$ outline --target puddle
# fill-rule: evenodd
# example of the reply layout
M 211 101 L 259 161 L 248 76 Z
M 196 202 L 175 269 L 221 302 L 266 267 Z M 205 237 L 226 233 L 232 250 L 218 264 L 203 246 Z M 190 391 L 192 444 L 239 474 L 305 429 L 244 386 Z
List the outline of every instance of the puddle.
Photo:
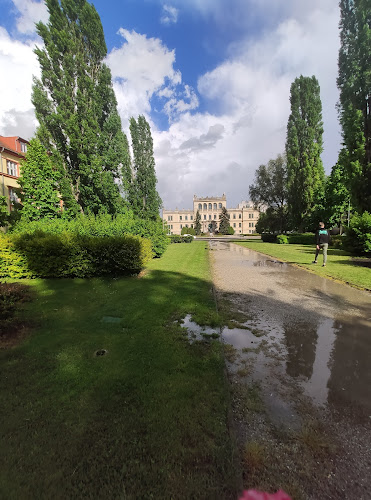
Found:
M 190 313 L 185 318 L 180 321 L 181 326 L 187 329 L 187 336 L 190 343 L 197 341 L 201 341 L 218 338 L 220 337 L 219 331 L 217 329 L 207 326 L 202 326 L 193 321 L 192 321 Z

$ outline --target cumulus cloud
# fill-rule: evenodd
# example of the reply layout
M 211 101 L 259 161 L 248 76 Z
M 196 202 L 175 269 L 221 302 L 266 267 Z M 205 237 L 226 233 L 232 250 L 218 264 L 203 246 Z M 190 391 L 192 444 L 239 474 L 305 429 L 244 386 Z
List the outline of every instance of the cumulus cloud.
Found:
M 19 33 L 24 34 L 30 35 L 35 33 L 35 23 L 40 21 L 47 22 L 49 16 L 47 8 L 43 0 L 38 1 L 36 0 L 13 0 L 13 3 L 18 10 L 18 14 L 16 22 L 16 27 Z
M 0 27 L 0 67 L 7 68 L 7 76 L 0 79 L 0 129 L 2 135 L 20 135 L 27 139 L 32 135 L 36 127 L 36 120 L 34 114 L 33 107 L 30 99 L 32 88 L 32 75 L 39 76 L 40 72 L 36 56 L 33 52 L 34 41 L 23 42 L 12 39 L 4 28 Z
M 168 208 L 177 205 L 191 207 L 193 193 L 201 195 L 219 195 L 226 191 L 229 206 L 237 205 L 240 200 L 248 197 L 248 187 L 253 181 L 256 168 L 284 151 L 288 116 L 290 111 L 289 97 L 291 82 L 301 74 L 308 76 L 315 75 L 319 80 L 323 105 L 324 135 L 324 164 L 328 174 L 336 160 L 340 144 L 340 132 L 335 105 L 338 99 L 336 84 L 339 41 L 338 34 L 339 13 L 336 5 L 326 0 L 320 2 L 315 0 L 311 10 L 307 3 L 287 1 L 291 7 L 290 15 L 277 24 L 274 29 L 255 39 L 247 37 L 229 48 L 229 57 L 214 69 L 200 76 L 198 83 L 198 91 L 214 113 L 184 113 L 176 122 L 172 123 L 168 132 L 156 133 L 156 139 L 167 146 L 166 152 L 160 148 L 156 150 L 160 192 Z M 212 147 L 207 147 L 203 140 L 218 123 L 224 127 L 223 133 Z M 174 183 L 171 190 L 170 180 Z M 262 0 L 266 5 L 269 0 Z
M 163 5 L 163 11 L 161 19 L 160 19 L 162 24 L 166 24 L 168 25 L 177 23 L 179 10 L 174 7 L 169 5 L 164 4 L 166 5 Z

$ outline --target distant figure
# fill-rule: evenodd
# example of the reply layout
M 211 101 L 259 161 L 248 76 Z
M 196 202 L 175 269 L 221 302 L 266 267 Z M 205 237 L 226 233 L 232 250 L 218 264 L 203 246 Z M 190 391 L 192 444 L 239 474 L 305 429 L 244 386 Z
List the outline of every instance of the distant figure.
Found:
M 323 263 L 322 267 L 326 267 L 327 257 L 327 253 L 328 247 L 330 240 L 330 236 L 329 231 L 325 229 L 325 225 L 322 221 L 321 223 L 320 221 L 318 230 L 316 232 L 316 250 L 315 259 L 312 263 L 317 264 L 317 260 L 319 253 L 322 248 L 323 252 Z

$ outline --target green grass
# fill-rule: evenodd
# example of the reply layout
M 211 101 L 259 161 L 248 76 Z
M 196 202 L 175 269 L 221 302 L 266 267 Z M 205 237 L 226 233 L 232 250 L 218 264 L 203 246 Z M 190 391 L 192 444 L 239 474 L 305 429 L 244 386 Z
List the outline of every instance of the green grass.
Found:
M 188 344 L 183 330 L 174 320 L 190 312 L 200 322 L 218 324 L 209 278 L 208 252 L 203 241 L 169 246 L 163 258 L 152 261 L 144 276 L 111 280 L 106 279 L 44 280 L 27 281 L 35 298 L 23 311 L 24 318 L 33 325 L 30 335 L 17 347 L 0 350 L 2 392 L 0 404 L 3 415 L 0 431 L 0 497 L 9 499 L 30 498 L 128 498 L 236 498 L 236 471 L 228 426 L 229 396 L 220 341 Z M 117 323 L 103 323 L 102 317 L 123 318 Z M 93 354 L 100 348 L 109 352 L 100 358 Z
M 246 242 L 238 242 L 237 244 L 241 245 L 290 263 L 295 264 L 310 270 L 321 276 L 330 277 L 337 280 L 346 282 L 356 287 L 371 289 L 371 268 L 359 263 L 367 264 L 366 259 L 359 259 L 357 264 L 349 254 L 342 250 L 329 248 L 328 253 L 328 258 L 326 267 L 322 268 L 322 253 L 320 254 L 317 265 L 312 264 L 315 252 L 315 247 L 307 245 L 281 245 L 274 243 L 266 243 L 259 241 L 250 241 Z

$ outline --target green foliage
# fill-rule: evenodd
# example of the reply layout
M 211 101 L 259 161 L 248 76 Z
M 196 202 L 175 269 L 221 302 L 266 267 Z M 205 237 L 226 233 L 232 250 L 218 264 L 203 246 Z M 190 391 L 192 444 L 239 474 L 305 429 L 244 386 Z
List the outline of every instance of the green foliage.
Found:
M 344 148 L 341 154 L 344 166 L 346 171 L 353 204 L 361 212 L 365 210 L 371 211 L 371 109 L 370 105 L 371 83 L 370 61 L 371 57 L 371 7 L 370 0 L 340 0 L 340 31 L 339 72 L 337 82 L 340 93 L 340 99 L 339 106 Z
M 64 219 L 58 219 L 50 220 L 46 219 L 35 221 L 20 221 L 11 231 L 17 234 L 27 233 L 31 234 L 37 231 L 41 231 L 45 233 L 59 235 L 65 232 L 72 233 L 81 236 L 104 237 L 130 235 L 134 235 L 149 239 L 152 245 L 152 251 L 156 257 L 160 257 L 166 249 L 168 242 L 162 223 L 160 219 L 150 221 L 136 218 L 131 212 L 114 216 L 108 214 L 88 215 L 80 215 L 75 218 L 70 220 Z
M 352 218 L 344 240 L 344 247 L 349 251 L 357 255 L 371 255 L 371 213 L 365 212 L 361 215 L 356 214 Z
M 116 236 L 94 237 L 65 232 L 60 234 L 50 234 L 37 231 L 32 233 L 24 233 L 3 237 L 7 241 L 1 242 L 0 261 L 0 276 L 8 278 L 22 277 L 26 276 L 55 278 L 68 277 L 86 277 L 110 275 L 116 276 L 139 272 L 152 257 L 151 245 L 149 240 L 135 236 Z M 12 261 L 12 267 L 6 267 L 6 262 Z
M 37 23 L 37 31 L 43 42 L 43 48 L 35 48 L 41 71 L 41 79 L 34 79 L 32 99 L 40 126 L 38 136 L 45 148 L 51 153 L 51 157 L 60 174 L 59 189 L 65 204 L 66 210 L 72 215 L 82 210 L 97 213 L 103 208 L 109 213 L 116 213 L 123 210 L 123 203 L 116 180 L 122 176 L 122 187 L 126 189 L 131 176 L 129 155 L 127 141 L 121 129 L 121 121 L 117 111 L 117 104 L 112 85 L 110 69 L 103 62 L 107 52 L 101 21 L 94 7 L 85 0 L 67 1 L 45 0 L 50 15 L 48 24 Z
M 330 176 L 326 179 L 325 194 L 325 210 L 324 217 L 319 217 L 318 220 L 323 219 L 327 220 L 330 226 L 336 226 L 340 227 L 347 216 L 347 212 L 349 208 L 350 194 L 346 184 L 346 173 L 343 162 L 341 163 L 342 154 L 340 154 L 339 161 L 332 169 Z
M 344 240 L 344 236 L 340 235 L 334 235 L 336 236 L 331 236 L 330 246 L 337 249 L 342 249 L 343 247 Z
M 289 242 L 287 235 L 282 234 L 278 234 L 276 238 L 276 243 L 281 244 L 288 244 Z
M 201 214 L 200 216 L 199 210 L 197 210 L 195 218 L 195 222 L 194 226 L 196 234 L 196 235 L 200 235 L 201 233 Z
M 314 76 L 310 77 L 301 76 L 292 83 L 290 96 L 291 110 L 288 122 L 286 147 L 288 182 L 288 202 L 290 215 L 294 226 L 301 231 L 308 222 L 306 220 L 316 208 L 323 198 L 325 184 L 324 180 L 325 176 L 321 158 L 321 154 L 323 150 L 323 137 L 322 106 L 320 96 L 320 88 L 317 80 Z
M 276 241 L 277 236 L 276 234 L 268 233 L 262 233 L 261 236 L 262 241 L 268 243 L 275 243 Z
M 277 231 L 281 232 L 287 229 L 287 179 L 287 165 L 285 156 L 280 155 L 275 159 L 269 161 L 267 165 L 262 165 L 255 171 L 255 180 L 254 184 L 249 186 L 250 199 L 254 202 L 256 206 L 265 206 L 269 211 L 267 215 L 262 217 L 261 226 L 265 225 L 260 230 Z
M 230 223 L 229 220 L 230 220 L 230 216 L 227 210 L 223 205 L 221 213 L 219 215 L 219 221 L 220 219 L 219 228 L 219 233 L 225 235 L 229 234 Z
M 0 196 L 0 227 L 3 227 L 7 225 L 8 221 L 8 215 L 9 217 L 7 198 L 4 196 Z
M 133 160 L 133 171 L 134 177 L 129 190 L 129 200 L 135 214 L 144 219 L 150 219 L 155 220 L 159 217 L 159 212 L 162 202 L 160 197 L 156 189 L 157 180 L 155 170 L 155 163 L 153 151 L 153 142 L 150 127 L 144 116 L 140 115 L 137 121 L 132 117 L 130 120 L 130 129 L 134 159 Z
M 316 244 L 315 243 L 315 237 L 314 233 L 293 233 L 287 235 L 288 243 L 291 244 L 312 245 Z
M 173 235 L 169 235 L 168 237 L 170 241 L 170 243 L 192 243 L 194 239 L 193 236 L 189 236 Z
M 234 235 L 235 231 L 233 227 L 231 226 L 229 226 L 228 233 L 230 235 Z
M 181 235 L 187 234 L 192 235 L 196 235 L 195 229 L 191 227 L 183 227 L 181 231 Z
M 42 145 L 38 139 L 32 139 L 28 147 L 25 160 L 21 164 L 21 175 L 18 181 L 21 188 L 20 195 L 22 203 L 22 217 L 31 220 L 35 220 L 43 218 L 55 218 L 59 216 L 61 212 L 60 201 L 58 195 L 58 184 L 59 172 L 54 168 L 45 148 Z

